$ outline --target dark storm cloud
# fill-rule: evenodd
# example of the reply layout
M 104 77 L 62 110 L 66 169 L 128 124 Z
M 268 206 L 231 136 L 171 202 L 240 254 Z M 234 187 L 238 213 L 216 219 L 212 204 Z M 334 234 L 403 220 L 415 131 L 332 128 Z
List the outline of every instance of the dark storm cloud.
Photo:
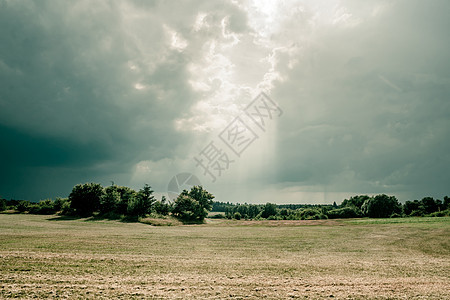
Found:
M 448 2 L 397 1 L 390 4 L 386 13 L 374 16 L 355 27 L 325 28 L 316 38 L 317 42 L 308 48 L 299 64 L 286 77 L 290 79 L 276 87 L 275 97 L 283 102 L 286 110 L 298 112 L 282 119 L 283 140 L 280 144 L 280 169 L 285 170 L 280 177 L 280 181 L 292 181 L 302 185 L 319 185 L 329 186 L 329 190 L 374 193 L 382 192 L 395 193 L 417 198 L 426 195 L 441 197 L 448 193 L 447 170 L 450 163 L 450 142 L 447 137 L 450 133 L 450 58 L 448 52 L 450 40 L 446 32 L 450 25 L 448 15 Z
M 210 188 L 226 198 L 231 183 L 247 197 L 236 201 L 264 201 L 250 196 L 256 191 L 269 200 L 286 196 L 289 201 L 297 201 L 303 192 L 356 193 L 389 193 L 399 195 L 403 199 L 448 194 L 446 173 L 450 164 L 450 74 L 449 1 L 301 1 L 285 2 L 171 1 L 40 1 L 36 2 L 0 0 L 0 169 L 0 196 L 38 200 L 43 197 L 66 196 L 75 183 L 90 181 L 135 185 L 157 182 L 161 187 L 178 171 L 199 172 L 192 164 L 192 159 L 208 141 L 205 132 L 220 131 L 248 100 L 246 95 L 264 89 L 285 111 L 276 123 L 276 131 L 261 136 L 261 144 L 250 149 L 221 182 Z
M 168 49 L 162 36 L 162 24 L 156 22 L 149 31 L 151 41 L 154 46 L 146 49 L 148 57 L 165 56 L 161 60 L 154 59 L 152 71 L 147 71 L 145 65 L 141 67 L 142 71 L 138 75 L 129 68 L 131 62 L 139 67 L 142 56 L 131 34 L 122 27 L 122 16 L 117 3 L 101 1 L 92 6 L 82 2 L 16 2 L 2 1 L 0 12 L 0 34 L 2 41 L 0 48 L 0 123 L 2 127 L 2 155 L 0 163 L 3 170 L 0 189 L 5 196 L 29 197 L 35 187 L 30 182 L 29 191 L 14 189 L 18 183 L 38 174 L 43 175 L 43 169 L 51 168 L 55 186 L 59 185 L 60 178 L 75 172 L 94 172 L 99 164 L 114 163 L 117 169 L 129 169 L 138 159 L 156 159 L 168 156 L 184 138 L 174 131 L 172 122 L 174 118 L 190 106 L 192 99 L 184 77 L 186 60 L 178 53 Z M 138 90 L 134 88 L 136 82 L 150 84 L 156 88 Z M 158 99 L 158 90 L 166 91 L 168 95 Z M 94 177 L 83 176 L 82 180 L 89 180 Z

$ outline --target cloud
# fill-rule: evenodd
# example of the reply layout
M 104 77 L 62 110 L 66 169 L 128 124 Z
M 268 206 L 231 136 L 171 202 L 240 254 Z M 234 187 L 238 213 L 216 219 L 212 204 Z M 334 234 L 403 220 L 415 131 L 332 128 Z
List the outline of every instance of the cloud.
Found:
M 89 1 L 53 2 L 0 1 L 0 130 L 2 142 L 0 164 L 3 171 L 0 180 L 1 196 L 39 200 L 44 197 L 66 196 L 74 184 L 85 181 L 114 182 L 137 188 L 147 181 L 160 192 L 164 192 L 166 182 L 179 171 L 196 173 L 205 185 L 225 201 L 255 202 L 312 199 L 316 201 L 340 201 L 342 196 L 354 193 L 394 193 L 405 199 L 427 195 L 442 197 L 447 191 L 446 174 L 450 161 L 449 125 L 450 62 L 448 51 L 450 41 L 446 32 L 450 21 L 446 16 L 447 2 L 395 1 L 304 1 L 268 1 L 221 2 L 201 1 L 166 2 L 162 1 L 98 1 L 94 7 Z M 261 90 L 279 103 L 284 113 L 272 125 L 216 183 L 211 184 L 192 159 L 232 121 Z

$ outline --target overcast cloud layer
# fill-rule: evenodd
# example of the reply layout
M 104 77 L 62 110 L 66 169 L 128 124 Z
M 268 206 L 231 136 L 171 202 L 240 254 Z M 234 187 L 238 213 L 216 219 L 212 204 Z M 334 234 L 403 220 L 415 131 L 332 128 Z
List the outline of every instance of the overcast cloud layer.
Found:
M 262 1 L 16 1 L 0 0 L 0 197 L 36 200 L 68 195 L 74 184 L 94 181 L 108 186 L 112 181 L 138 189 L 147 182 L 161 195 L 167 192 L 167 184 L 173 176 L 181 172 L 191 172 L 222 202 L 333 203 L 355 194 L 385 193 L 395 195 L 402 200 L 449 196 L 450 138 L 450 1 Z M 283 113 L 269 121 L 266 132 L 256 132 L 259 136 L 238 158 L 222 144 L 219 135 L 261 91 L 277 102 Z M 214 183 L 193 160 L 212 141 L 234 160 Z

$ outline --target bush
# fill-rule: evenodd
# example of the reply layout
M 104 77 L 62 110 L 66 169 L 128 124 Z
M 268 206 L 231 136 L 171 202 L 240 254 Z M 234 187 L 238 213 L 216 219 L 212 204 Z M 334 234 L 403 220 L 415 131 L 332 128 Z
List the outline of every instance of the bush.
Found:
M 62 215 L 71 216 L 75 214 L 75 210 L 71 207 L 71 204 L 69 200 L 64 202 L 63 201 L 60 212 Z
M 412 215 L 410 214 L 414 211 L 423 210 L 423 208 L 418 200 L 410 201 L 409 200 L 405 202 L 403 206 L 403 213 L 406 215 Z
M 6 200 L 2 198 L 0 198 L 0 211 L 2 211 L 6 210 L 7 206 L 6 205 Z
M 241 214 L 238 212 L 234 213 L 234 214 L 233 218 L 237 220 L 240 220 L 241 218 Z
M 128 187 L 124 186 L 117 186 L 117 191 L 118 191 L 120 195 L 120 199 L 119 203 L 116 204 L 116 212 L 119 214 L 123 214 L 123 215 L 127 214 L 127 211 L 129 203 L 134 200 L 137 195 L 136 191 Z
M 276 204 L 268 203 L 266 203 L 263 208 L 262 212 L 261 213 L 261 217 L 264 218 L 268 218 L 271 216 L 275 216 L 277 213 L 277 208 Z
M 362 207 L 362 210 L 364 214 L 372 218 L 387 218 L 395 213 L 401 214 L 401 206 L 395 196 L 388 196 L 384 194 L 376 195 L 376 196 L 365 201 Z
M 205 190 L 204 190 L 202 186 L 193 186 L 189 192 L 185 190 L 180 194 L 174 202 L 173 209 L 172 211 L 173 215 L 185 221 L 197 221 L 202 222 L 207 215 L 209 210 L 211 210 L 212 206 L 212 200 L 214 196 Z
M 332 219 L 343 218 L 357 218 L 362 216 L 362 214 L 361 210 L 354 206 L 349 206 L 347 207 L 340 208 L 338 209 L 334 209 L 327 212 L 328 218 Z
M 52 200 L 51 199 L 47 199 L 39 202 L 37 212 L 34 213 L 39 214 L 49 215 L 55 213 L 54 204 Z
M 434 212 L 428 215 L 428 216 L 433 217 L 445 217 L 450 215 L 450 210 L 449 209 L 442 211 Z
M 26 212 L 24 211 L 28 211 L 30 204 L 28 201 L 22 200 L 23 201 L 19 201 L 18 205 L 16 206 L 16 210 L 20 212 L 21 213 Z
M 324 214 L 323 214 L 321 209 L 317 208 L 307 208 L 303 209 L 300 209 L 297 214 L 300 219 L 303 220 L 310 220 L 327 219 L 328 217 Z
M 116 211 L 117 206 L 120 202 L 120 195 L 115 185 L 113 185 L 106 188 L 105 189 L 104 194 L 101 196 L 99 205 L 99 209 L 100 213 L 104 214 L 111 213 L 115 213 Z
M 170 204 L 169 203 L 168 204 L 165 196 L 162 196 L 161 200 L 160 201 L 156 201 L 153 206 L 153 210 L 158 214 L 165 216 L 169 215 L 171 208 Z
M 83 184 L 79 184 L 74 187 L 69 195 L 69 199 L 71 204 L 71 208 L 78 214 L 83 216 L 91 215 L 93 212 L 98 210 L 100 205 L 100 200 L 103 194 L 103 188 L 100 184 L 94 183 L 87 183 Z
M 423 217 L 424 215 L 423 211 L 421 210 L 416 210 L 412 211 L 409 215 L 409 216 L 414 217 Z
M 61 211 L 63 207 L 64 203 L 68 202 L 68 198 L 66 198 L 56 197 L 55 201 L 53 203 L 53 207 L 56 212 Z

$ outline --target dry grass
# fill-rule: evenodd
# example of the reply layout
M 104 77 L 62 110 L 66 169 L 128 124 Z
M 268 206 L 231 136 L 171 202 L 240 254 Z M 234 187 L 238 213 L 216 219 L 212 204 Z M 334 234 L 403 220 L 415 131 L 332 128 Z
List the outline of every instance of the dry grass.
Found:
M 396 222 L 377 220 L 377 224 L 371 224 L 372 220 L 332 221 L 272 221 L 262 222 L 211 220 L 205 225 L 173 226 L 151 226 L 139 223 L 123 223 L 116 221 L 91 221 L 84 219 L 77 220 L 29 215 L 0 215 L 0 298 L 91 298 L 222 299 L 275 299 L 298 298 L 319 299 L 326 298 L 351 299 L 450 299 L 450 239 L 450 218 L 422 219 L 410 219 Z

